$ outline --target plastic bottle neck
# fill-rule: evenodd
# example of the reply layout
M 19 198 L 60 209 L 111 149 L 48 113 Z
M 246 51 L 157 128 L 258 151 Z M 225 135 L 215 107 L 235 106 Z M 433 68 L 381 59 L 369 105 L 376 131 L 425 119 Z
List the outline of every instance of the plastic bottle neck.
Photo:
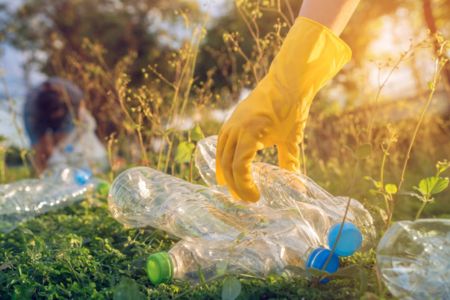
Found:
M 171 262 L 173 278 L 181 278 L 183 277 L 182 270 L 180 263 L 182 263 L 177 259 L 177 255 L 171 251 L 169 251 L 169 257 Z

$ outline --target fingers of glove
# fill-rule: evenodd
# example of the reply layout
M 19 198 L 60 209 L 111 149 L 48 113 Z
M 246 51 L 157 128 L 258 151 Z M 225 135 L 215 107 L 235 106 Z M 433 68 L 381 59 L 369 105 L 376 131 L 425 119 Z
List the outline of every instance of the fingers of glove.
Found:
M 299 158 L 300 150 L 299 145 L 294 141 L 292 142 L 288 142 L 282 143 L 277 145 L 279 166 L 284 169 L 291 171 L 298 171 L 300 166 Z
M 236 188 L 232 170 L 232 166 L 234 158 L 235 151 L 237 143 L 237 133 L 233 132 L 229 134 L 224 147 L 220 154 L 221 154 L 220 161 L 220 165 L 225 184 L 228 188 L 233 197 L 237 199 L 239 198 L 236 192 Z
M 252 176 L 252 170 L 251 165 L 258 149 L 258 140 L 251 134 L 245 131 L 241 131 L 236 147 L 232 164 L 232 169 L 234 181 L 234 185 L 236 188 L 236 192 L 241 200 L 255 202 L 259 200 L 260 194 Z
M 219 135 L 217 144 L 216 153 L 216 180 L 219 185 L 225 185 L 226 183 L 225 177 L 224 177 L 221 165 L 222 165 L 222 161 L 221 160 L 224 150 L 227 141 L 228 133 L 222 132 Z

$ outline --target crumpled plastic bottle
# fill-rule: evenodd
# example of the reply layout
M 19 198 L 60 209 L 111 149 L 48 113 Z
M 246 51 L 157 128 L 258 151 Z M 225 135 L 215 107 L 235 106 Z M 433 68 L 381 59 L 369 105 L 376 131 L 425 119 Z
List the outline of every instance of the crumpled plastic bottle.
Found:
M 338 268 L 338 256 L 350 256 L 361 246 L 363 239 L 360 231 L 354 224 L 347 222 L 340 231 L 347 201 L 334 198 L 309 179 L 263 163 L 257 174 L 264 199 L 257 203 L 236 202 L 224 189 L 214 185 L 215 176 L 212 143 L 203 141 L 198 144 L 198 151 L 204 150 L 206 144 L 209 148 L 205 155 L 196 154 L 196 164 L 205 180 L 210 183 L 210 187 L 193 184 L 147 167 L 138 167 L 129 169 L 120 174 L 112 183 L 108 200 L 111 213 L 119 222 L 131 227 L 143 227 L 150 226 L 165 231 L 183 240 L 168 253 L 157 253 L 149 257 L 147 269 L 150 279 L 155 283 L 174 278 L 198 280 L 195 274 L 200 270 L 214 276 L 210 271 L 222 267 L 225 260 L 228 267 L 228 272 L 245 272 L 263 276 L 272 272 L 279 273 L 292 267 L 303 270 L 309 268 L 324 269 L 330 274 Z M 353 218 L 365 226 L 368 232 L 373 233 L 372 217 L 358 201 L 352 199 L 349 213 L 363 213 Z M 328 243 L 330 249 L 323 248 Z
M 384 281 L 391 293 L 396 297 L 402 299 L 450 299 L 450 220 L 446 219 L 420 219 L 416 221 L 403 221 L 395 223 L 384 235 L 377 248 L 377 266 Z
M 46 172 L 42 178 L 36 179 L 26 179 L 0 186 L 0 231 L 5 232 L 9 232 L 15 228 L 22 222 L 49 211 L 64 207 L 85 198 L 87 194 L 93 191 L 97 188 L 104 190 L 105 183 L 98 180 L 92 177 L 92 173 L 87 169 L 80 169 L 64 166 L 66 167 L 60 167 Z
M 129 227 L 144 227 L 149 226 L 163 230 L 179 238 L 202 238 L 207 240 L 222 241 L 226 240 L 231 241 L 243 232 L 265 227 L 277 221 L 281 215 L 292 215 L 292 211 L 274 211 L 269 208 L 252 206 L 234 201 L 228 196 L 220 192 L 201 185 L 196 185 L 147 167 L 135 167 L 122 172 L 112 183 L 108 200 L 110 210 L 114 218 Z M 311 205 L 310 214 L 316 214 L 314 218 L 318 219 L 322 216 L 317 215 L 317 210 Z M 316 223 L 321 224 L 329 220 L 324 219 Z
M 311 266 L 323 266 L 328 257 L 335 262 L 339 252 L 341 256 L 351 255 L 361 245 L 362 237 L 356 226 L 344 226 L 343 237 L 335 248 L 335 254 L 321 246 L 328 242 L 333 246 L 339 233 L 334 229 L 330 230 L 330 219 L 321 208 L 308 203 L 298 202 L 298 208 L 301 212 L 291 208 L 277 208 L 234 201 L 230 196 L 211 188 L 190 183 L 147 167 L 135 167 L 122 172 L 112 183 L 108 200 L 111 213 L 119 222 L 131 227 L 142 227 L 151 226 L 165 231 L 183 240 L 178 248 L 183 249 L 183 256 L 172 254 L 173 262 L 168 261 L 170 254 L 159 254 L 150 258 L 149 264 L 153 267 L 150 278 L 157 284 L 160 272 L 166 274 L 160 278 L 166 278 L 168 273 L 175 272 L 181 279 L 186 276 L 194 278 L 193 274 L 200 268 L 208 270 L 223 260 L 230 261 L 230 271 L 244 271 L 264 276 L 271 272 L 279 273 L 290 266 L 302 269 L 310 262 Z M 322 259 L 308 260 L 312 252 Z M 184 261 L 190 257 L 196 259 L 191 263 Z M 360 236 L 354 240 L 354 231 Z M 349 252 L 349 245 L 353 245 L 354 249 Z M 190 249 L 192 254 L 187 255 L 186 249 Z M 176 272 L 172 269 L 168 266 L 176 266 Z M 321 252 L 314 252 L 315 249 L 323 249 Z M 339 265 L 331 263 L 330 268 Z M 329 269 L 330 273 L 335 270 Z
M 364 234 L 364 240 L 363 249 L 369 248 L 373 245 L 376 235 L 372 217 L 362 204 L 356 200 L 345 197 L 335 197 L 330 194 L 319 186 L 311 179 L 304 175 L 288 171 L 267 163 L 256 162 L 252 164 L 252 173 L 255 181 L 261 193 L 261 198 L 257 205 L 262 206 L 267 206 L 276 209 L 281 208 L 296 209 L 298 214 L 302 214 L 302 205 L 309 204 L 317 207 L 323 210 L 324 214 L 330 219 L 330 224 L 341 222 L 344 215 L 349 199 L 350 204 L 346 219 L 350 222 L 354 223 Z M 215 172 L 216 162 L 215 157 L 217 140 L 217 136 L 210 136 L 198 142 L 195 154 L 195 164 L 203 180 L 209 186 L 224 193 L 228 193 L 225 188 L 217 186 Z
M 343 241 L 340 240 L 333 251 L 320 245 L 320 238 L 301 222 L 297 222 L 293 219 L 280 218 L 278 222 L 270 226 L 241 236 L 234 241 L 215 241 L 200 239 L 185 239 L 179 242 L 168 252 L 161 252 L 150 255 L 147 261 L 146 271 L 152 283 L 157 284 L 175 279 L 187 280 L 195 284 L 203 280 L 208 280 L 224 274 L 250 274 L 256 276 L 264 277 L 270 274 L 279 274 L 284 273 L 288 275 L 299 274 L 305 274 L 306 270 L 312 269 L 321 270 L 329 274 L 335 273 L 339 267 L 339 253 L 349 256 L 359 249 L 362 237 L 360 232 L 352 223 L 345 223 L 342 235 Z M 342 225 L 337 224 L 330 229 L 328 243 L 331 249 L 336 241 L 335 233 Z

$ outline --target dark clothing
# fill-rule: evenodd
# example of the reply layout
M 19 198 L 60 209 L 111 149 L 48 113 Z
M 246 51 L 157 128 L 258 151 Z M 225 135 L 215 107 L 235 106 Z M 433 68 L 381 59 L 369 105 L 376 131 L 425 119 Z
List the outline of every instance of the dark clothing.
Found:
M 33 89 L 27 94 L 24 109 L 24 118 L 25 128 L 32 145 L 36 144 L 47 132 L 56 133 L 70 133 L 74 128 L 75 115 L 78 110 L 83 97 L 82 91 L 74 84 L 69 81 L 56 77 L 52 77 Z

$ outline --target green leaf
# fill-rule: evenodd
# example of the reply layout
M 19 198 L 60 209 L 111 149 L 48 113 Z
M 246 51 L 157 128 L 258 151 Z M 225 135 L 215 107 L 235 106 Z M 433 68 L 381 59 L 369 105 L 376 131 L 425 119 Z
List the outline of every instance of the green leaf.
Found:
M 101 181 L 96 187 L 96 196 L 105 198 L 108 197 L 110 186 L 110 184 L 105 181 Z
M 356 155 L 358 159 L 364 159 L 371 155 L 372 151 L 372 145 L 368 143 L 367 144 L 363 144 L 359 146 L 356 150 Z
M 434 177 L 430 177 L 423 179 L 419 182 L 419 186 L 418 189 L 421 194 L 425 196 L 430 196 L 436 194 L 437 194 L 443 191 L 448 187 L 449 183 L 449 179 L 441 177 L 433 176 Z
M 145 297 L 143 293 L 139 290 L 139 286 L 134 279 L 123 277 L 125 278 L 122 278 L 119 284 L 115 286 L 114 290 L 113 299 L 116 300 L 134 300 L 145 299 Z
M 198 124 L 191 130 L 190 137 L 193 142 L 197 142 L 205 138 L 205 137 L 201 128 Z
M 449 178 L 438 177 L 438 179 L 433 188 L 431 192 L 432 196 L 433 195 L 437 194 L 445 190 L 449 185 Z
M 175 160 L 178 163 L 189 163 L 191 159 L 195 146 L 194 144 L 189 142 L 183 141 L 178 146 L 176 151 Z
M 240 281 L 235 277 L 228 277 L 224 280 L 222 288 L 222 300 L 234 300 L 240 295 L 242 287 Z
M 397 186 L 394 184 L 386 184 L 385 186 L 385 190 L 387 193 L 393 195 L 391 194 L 396 194 L 398 190 Z
M 435 177 L 429 177 L 423 179 L 419 182 L 419 186 L 417 189 L 423 196 L 431 195 L 432 186 L 433 187 L 437 178 Z

